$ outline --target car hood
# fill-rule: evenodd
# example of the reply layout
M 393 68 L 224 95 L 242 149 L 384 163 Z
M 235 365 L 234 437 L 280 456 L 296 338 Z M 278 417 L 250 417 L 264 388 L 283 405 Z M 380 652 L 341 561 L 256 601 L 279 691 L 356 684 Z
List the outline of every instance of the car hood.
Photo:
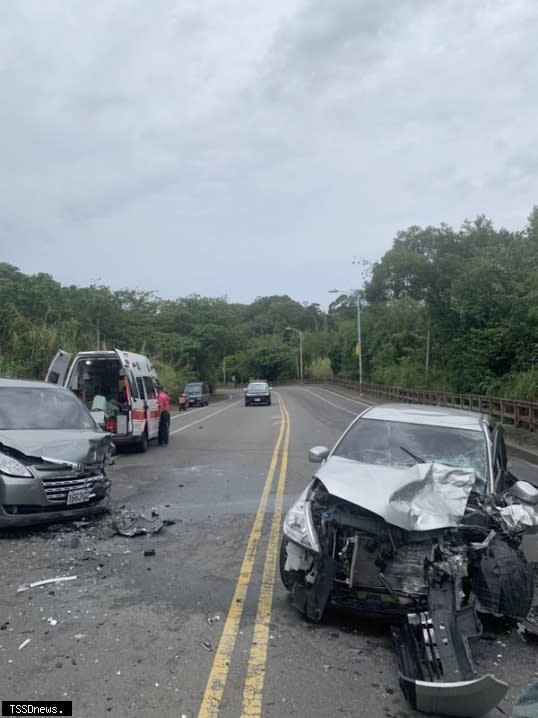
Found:
M 477 476 L 472 470 L 452 467 L 437 463 L 425 463 L 406 468 L 367 464 L 332 455 L 320 468 L 315 477 L 323 483 L 329 493 L 365 509 L 381 517 L 391 524 L 408 531 L 427 531 L 457 526 L 464 515 L 468 499 Z
M 71 429 L 67 430 L 8 430 L 0 431 L 0 450 L 2 445 L 18 451 L 29 456 L 86 464 L 98 464 L 104 461 L 106 453 L 112 442 L 111 435 L 101 431 Z

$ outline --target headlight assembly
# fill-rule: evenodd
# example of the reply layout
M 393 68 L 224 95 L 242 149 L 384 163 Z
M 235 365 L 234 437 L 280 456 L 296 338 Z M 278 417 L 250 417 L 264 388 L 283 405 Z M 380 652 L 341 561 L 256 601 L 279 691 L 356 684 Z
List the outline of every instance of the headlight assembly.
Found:
M 311 515 L 310 501 L 306 500 L 298 500 L 288 512 L 284 520 L 283 529 L 284 533 L 289 539 L 302 546 L 312 551 L 319 552 L 319 546 Z
M 20 461 L 9 455 L 0 452 L 0 471 L 8 475 L 16 477 L 33 478 L 33 476 L 29 469 Z

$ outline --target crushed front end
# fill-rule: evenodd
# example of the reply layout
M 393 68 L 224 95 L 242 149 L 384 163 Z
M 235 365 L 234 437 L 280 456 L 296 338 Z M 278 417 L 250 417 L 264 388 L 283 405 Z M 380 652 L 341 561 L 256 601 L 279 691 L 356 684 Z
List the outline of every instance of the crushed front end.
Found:
M 524 619 L 533 604 L 533 572 L 519 548 L 520 535 L 509 529 L 502 513 L 504 507 L 473 493 L 470 485 L 465 500 L 464 515 L 444 521 L 426 523 L 427 530 L 418 530 L 421 519 L 417 511 L 414 522 L 402 517 L 400 526 L 390 523 L 391 508 L 382 516 L 356 503 L 331 492 L 321 480 L 315 479 L 286 517 L 281 557 L 281 575 L 295 606 L 311 620 L 320 621 L 328 603 L 389 621 L 399 659 L 401 687 L 409 702 L 419 710 L 457 716 L 481 716 L 499 703 L 509 687 L 491 675 L 477 676 L 468 641 L 482 632 L 477 610 Z M 410 506 L 418 506 L 416 499 L 430 481 L 424 473 L 422 486 L 415 480 Z M 407 487 L 403 484 L 390 494 L 386 505 L 401 503 Z

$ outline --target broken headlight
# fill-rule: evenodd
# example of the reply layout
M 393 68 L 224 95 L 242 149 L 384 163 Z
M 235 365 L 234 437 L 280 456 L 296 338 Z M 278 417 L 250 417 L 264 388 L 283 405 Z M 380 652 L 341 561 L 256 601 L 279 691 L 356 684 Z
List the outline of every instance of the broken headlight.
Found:
M 15 458 L 3 453 L 0 453 L 0 471 L 8 475 L 16 477 L 33 478 L 32 474 L 24 464 Z
M 292 541 L 304 547 L 313 551 L 319 552 L 319 546 L 315 530 L 313 525 L 310 505 L 310 501 L 306 500 L 298 500 L 288 512 L 284 521 L 283 528 L 284 534 Z

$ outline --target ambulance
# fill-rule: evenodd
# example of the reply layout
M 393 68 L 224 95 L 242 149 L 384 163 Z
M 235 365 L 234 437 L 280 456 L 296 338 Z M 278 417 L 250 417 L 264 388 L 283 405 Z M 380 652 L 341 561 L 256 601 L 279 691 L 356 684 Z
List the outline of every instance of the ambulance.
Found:
M 158 388 L 158 377 L 155 369 L 147 357 L 140 354 L 116 349 L 80 352 L 74 356 L 62 350 L 57 351 L 44 380 L 70 388 L 89 409 L 97 422 L 104 430 L 113 434 L 113 442 L 118 445 L 133 444 L 141 453 L 147 450 L 149 441 L 158 437 L 160 412 L 157 398 Z

